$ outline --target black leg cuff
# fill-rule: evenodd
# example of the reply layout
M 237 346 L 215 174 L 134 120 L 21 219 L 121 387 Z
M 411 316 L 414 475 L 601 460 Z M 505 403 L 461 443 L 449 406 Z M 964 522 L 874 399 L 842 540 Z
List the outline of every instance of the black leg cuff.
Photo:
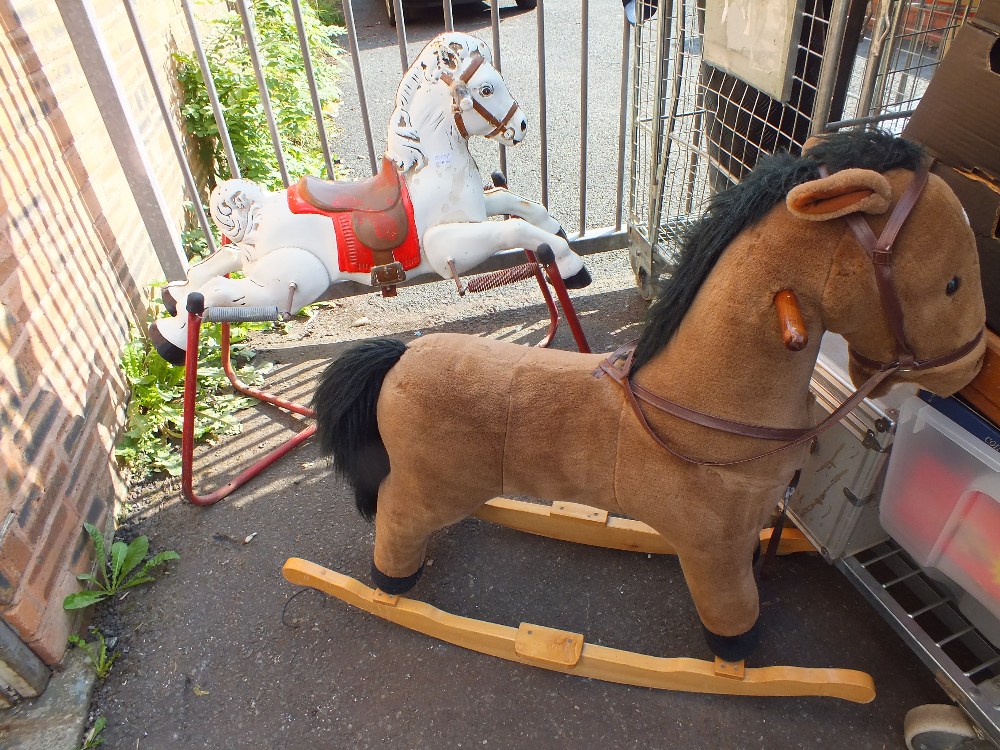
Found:
M 418 581 L 423 571 L 423 565 L 414 573 L 409 576 L 403 577 L 395 577 L 389 576 L 381 572 L 373 562 L 371 568 L 371 575 L 372 581 L 377 588 L 387 594 L 394 595 L 400 595 L 409 591 Z
M 704 635 L 711 650 L 716 656 L 726 661 L 734 662 L 746 659 L 756 648 L 759 642 L 759 621 L 746 632 L 737 636 L 720 636 L 713 633 L 703 626 Z

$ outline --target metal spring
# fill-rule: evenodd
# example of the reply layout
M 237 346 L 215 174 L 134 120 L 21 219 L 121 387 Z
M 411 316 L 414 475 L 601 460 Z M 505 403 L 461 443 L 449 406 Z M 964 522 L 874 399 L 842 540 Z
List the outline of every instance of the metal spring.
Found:
M 220 323 L 225 322 L 235 323 L 248 322 L 259 322 L 276 321 L 279 317 L 278 306 L 260 306 L 258 307 L 210 307 L 205 310 L 202 317 L 203 321 Z
M 530 278 L 535 274 L 536 270 L 540 268 L 540 263 L 529 262 L 513 267 L 483 274 L 472 279 L 467 283 L 466 290 L 470 292 L 481 292 L 496 288 Z

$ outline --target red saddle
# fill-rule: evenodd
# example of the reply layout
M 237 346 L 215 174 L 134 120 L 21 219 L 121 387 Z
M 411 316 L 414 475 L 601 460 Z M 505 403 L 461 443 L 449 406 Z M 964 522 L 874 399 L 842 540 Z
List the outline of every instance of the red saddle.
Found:
M 406 185 L 390 160 L 383 158 L 381 169 L 377 175 L 362 181 L 327 181 L 307 176 L 287 189 L 287 202 L 292 213 L 324 215 L 333 220 L 338 246 L 339 265 L 342 272 L 371 273 L 371 285 L 382 286 L 384 296 L 395 295 L 395 285 L 406 279 L 405 271 L 420 265 L 420 252 L 412 205 Z

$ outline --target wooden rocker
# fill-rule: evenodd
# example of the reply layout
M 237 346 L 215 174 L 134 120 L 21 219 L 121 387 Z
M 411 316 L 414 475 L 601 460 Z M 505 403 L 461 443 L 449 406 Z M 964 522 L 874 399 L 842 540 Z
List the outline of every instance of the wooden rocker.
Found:
M 292 584 L 315 589 L 388 621 L 473 651 L 544 669 L 616 683 L 687 692 L 756 696 L 814 696 L 838 698 L 857 703 L 869 703 L 876 696 L 871 676 L 857 670 L 787 667 L 746 668 L 742 662 L 730 663 L 717 658 L 714 662 L 690 658 L 662 658 L 586 643 L 583 635 L 523 622 L 516 628 L 454 615 L 419 601 L 373 589 L 352 578 L 299 558 L 291 558 L 283 565 L 283 576 Z
M 500 497 L 488 501 L 473 514 L 482 520 L 517 530 L 553 539 L 612 549 L 651 554 L 676 554 L 675 550 L 666 539 L 644 522 L 612 516 L 606 511 L 593 507 L 565 501 L 554 502 L 547 505 Z M 785 529 L 779 538 L 776 554 L 781 555 L 817 551 L 801 531 L 794 529 Z M 764 548 L 771 541 L 773 528 L 765 528 L 760 533 L 760 543 Z

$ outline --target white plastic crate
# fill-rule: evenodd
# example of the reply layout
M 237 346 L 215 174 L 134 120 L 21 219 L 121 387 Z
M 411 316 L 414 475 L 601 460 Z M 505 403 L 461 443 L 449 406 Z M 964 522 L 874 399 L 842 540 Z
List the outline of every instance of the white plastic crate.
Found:
M 1000 453 L 992 447 L 998 444 L 995 439 L 977 437 L 921 399 L 912 398 L 903 403 L 880 505 L 880 519 L 886 531 L 924 567 L 941 573 L 971 595 L 995 617 L 1000 619 Z

